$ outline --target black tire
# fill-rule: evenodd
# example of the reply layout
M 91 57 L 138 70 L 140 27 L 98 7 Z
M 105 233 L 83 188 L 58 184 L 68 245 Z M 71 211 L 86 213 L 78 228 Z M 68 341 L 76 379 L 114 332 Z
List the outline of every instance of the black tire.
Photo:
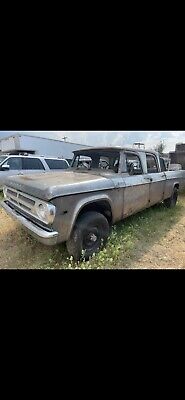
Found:
M 94 211 L 90 211 L 83 214 L 78 218 L 74 228 L 70 237 L 66 244 L 69 255 L 76 261 L 80 260 L 81 258 L 85 258 L 87 261 L 94 253 L 98 253 L 105 244 L 109 235 L 110 231 L 109 224 L 105 216 L 100 213 Z
M 172 195 L 170 198 L 164 200 L 164 204 L 167 208 L 171 208 L 175 207 L 177 201 L 178 195 L 178 189 L 176 188 L 174 188 Z

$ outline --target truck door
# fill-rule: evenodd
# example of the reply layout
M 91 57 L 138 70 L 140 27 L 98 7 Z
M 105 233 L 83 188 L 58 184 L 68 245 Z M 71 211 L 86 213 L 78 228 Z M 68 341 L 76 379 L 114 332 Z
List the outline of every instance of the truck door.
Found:
M 146 180 L 144 175 L 141 161 L 139 155 L 133 152 L 125 152 L 126 160 L 126 164 L 128 176 L 123 176 L 125 184 L 123 195 L 124 196 L 123 209 L 123 215 L 124 217 L 132 214 L 144 209 L 148 207 L 149 201 L 149 190 L 150 184 L 149 180 Z
M 147 169 L 147 174 L 145 175 L 145 179 L 149 181 L 150 184 L 149 189 L 149 205 L 153 205 L 162 201 L 164 197 L 165 186 L 166 180 L 165 168 L 161 168 L 164 170 L 160 172 L 157 157 L 153 154 L 147 153 L 146 155 Z

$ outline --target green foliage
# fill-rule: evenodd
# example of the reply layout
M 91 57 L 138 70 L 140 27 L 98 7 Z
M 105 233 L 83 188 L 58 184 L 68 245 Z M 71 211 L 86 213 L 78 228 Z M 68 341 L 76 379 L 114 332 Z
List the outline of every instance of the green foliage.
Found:
M 159 152 L 161 155 L 163 153 L 166 146 L 163 141 L 159 141 L 161 142 L 154 147 L 155 151 Z

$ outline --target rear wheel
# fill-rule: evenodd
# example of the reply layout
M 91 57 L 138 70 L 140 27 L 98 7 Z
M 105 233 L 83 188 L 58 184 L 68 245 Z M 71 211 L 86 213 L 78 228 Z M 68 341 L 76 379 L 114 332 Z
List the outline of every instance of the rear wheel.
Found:
M 69 255 L 73 257 L 75 261 L 80 260 L 83 256 L 87 260 L 95 253 L 99 252 L 100 250 L 106 242 L 110 231 L 109 224 L 105 216 L 100 213 L 94 211 L 87 212 L 80 216 L 76 223 L 70 238 L 66 244 Z
M 178 195 L 178 189 L 176 188 L 174 188 L 172 195 L 170 198 L 164 200 L 164 203 L 166 207 L 170 208 L 175 207 L 177 201 Z

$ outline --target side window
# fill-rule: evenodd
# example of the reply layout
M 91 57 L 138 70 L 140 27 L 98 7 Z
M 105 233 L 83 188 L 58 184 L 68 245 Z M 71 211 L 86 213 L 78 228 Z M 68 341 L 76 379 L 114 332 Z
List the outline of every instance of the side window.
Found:
M 147 172 L 150 173 L 157 173 L 158 171 L 157 161 L 154 155 L 150 154 L 146 154 L 147 168 Z
M 132 153 L 126 153 L 126 163 L 127 171 L 129 174 L 130 175 L 141 175 L 143 173 L 142 168 L 142 167 L 140 159 L 136 154 Z
M 100 157 L 99 168 L 114 171 L 116 173 L 118 173 L 119 167 L 120 153 L 119 155 L 111 157 Z
M 39 159 L 35 158 L 23 158 L 23 170 L 43 170 L 44 168 L 43 164 L 42 163 Z
M 160 157 L 160 165 L 162 173 L 164 171 L 166 171 L 166 168 L 165 164 L 164 159 Z
M 2 165 L 9 165 L 11 171 L 12 170 L 21 170 L 22 168 L 22 161 L 21 157 L 11 157 Z
M 51 170 L 56 169 L 67 169 L 68 167 L 68 165 L 66 161 L 64 160 L 59 160 L 49 159 L 45 159 L 46 162 L 48 166 Z

